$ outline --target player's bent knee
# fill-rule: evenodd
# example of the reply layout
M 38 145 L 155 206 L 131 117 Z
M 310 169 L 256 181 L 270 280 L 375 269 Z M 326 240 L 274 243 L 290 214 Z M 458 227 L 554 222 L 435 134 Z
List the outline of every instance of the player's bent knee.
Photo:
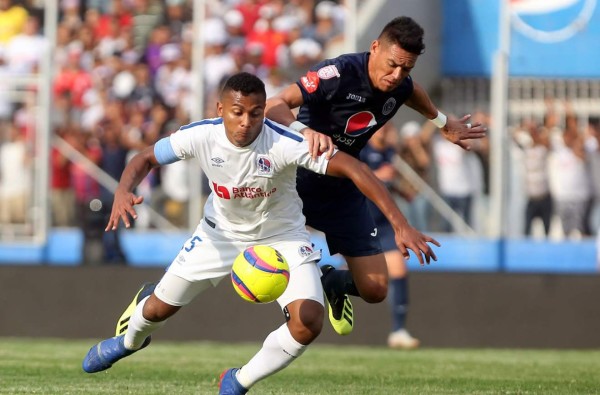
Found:
M 381 283 L 373 282 L 366 286 L 359 289 L 359 292 L 362 299 L 368 303 L 379 303 L 385 300 L 387 294 L 388 288 L 387 283 Z
M 318 319 L 310 321 L 288 321 L 288 327 L 293 337 L 300 343 L 306 345 L 310 344 L 313 341 L 320 335 L 323 325 L 323 318 L 319 317 Z
M 290 319 L 288 322 L 288 327 L 293 337 L 302 344 L 307 345 L 317 338 L 321 332 L 324 320 L 324 307 L 318 302 L 308 300 L 303 302 L 298 308 L 290 312 Z

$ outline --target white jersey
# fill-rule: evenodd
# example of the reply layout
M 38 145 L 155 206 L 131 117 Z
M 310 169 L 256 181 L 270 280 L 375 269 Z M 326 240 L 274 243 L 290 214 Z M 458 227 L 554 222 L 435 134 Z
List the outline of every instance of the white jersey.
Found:
M 302 203 L 296 191 L 296 168 L 301 166 L 321 174 L 326 172 L 328 161 L 323 154 L 314 161 L 310 156 L 307 144 L 302 135 L 274 122 L 266 119 L 261 132 L 253 143 L 246 147 L 236 147 L 227 138 L 221 117 L 202 121 L 185 126 L 169 137 L 171 146 L 178 159 L 197 158 L 208 180 L 212 192 L 209 196 L 204 209 L 205 218 L 226 238 L 239 241 L 260 241 L 269 242 L 280 240 L 306 238 L 305 219 L 302 213 Z

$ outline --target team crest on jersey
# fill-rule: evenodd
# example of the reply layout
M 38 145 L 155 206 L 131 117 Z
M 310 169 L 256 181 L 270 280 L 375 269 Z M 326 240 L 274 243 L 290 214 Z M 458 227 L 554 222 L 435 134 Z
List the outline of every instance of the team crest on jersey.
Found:
M 265 156 L 259 156 L 257 159 L 258 175 L 272 175 L 273 173 L 273 168 L 271 160 L 267 157 Z
M 310 246 L 306 245 L 301 245 L 303 246 L 300 246 L 298 251 L 299 253 L 302 257 L 306 257 L 310 255 L 314 252 L 312 248 Z
M 317 72 L 313 71 L 309 71 L 306 75 L 301 78 L 300 81 L 302 85 L 308 93 L 313 93 L 317 90 L 319 82 L 319 77 Z
M 319 78 L 325 80 L 330 79 L 336 77 L 340 77 L 340 74 L 335 65 L 329 65 L 319 69 L 317 72 Z
M 396 105 L 396 99 L 392 97 L 390 97 L 385 103 L 382 110 L 383 115 L 387 115 L 391 113 L 395 107 Z
M 377 123 L 376 119 L 373 113 L 369 111 L 362 111 L 351 116 L 346 123 L 345 134 L 352 137 L 357 137 L 369 131 L 372 127 L 376 125 Z

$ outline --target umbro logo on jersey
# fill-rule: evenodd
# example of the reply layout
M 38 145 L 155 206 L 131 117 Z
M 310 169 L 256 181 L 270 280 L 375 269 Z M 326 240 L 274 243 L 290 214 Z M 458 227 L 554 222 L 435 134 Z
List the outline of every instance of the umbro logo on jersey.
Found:
M 365 103 L 366 102 L 366 98 L 363 97 L 352 93 L 348 93 L 346 100 L 353 100 L 361 103 Z
M 226 161 L 219 157 L 213 157 L 215 158 L 211 158 L 212 163 L 213 162 L 212 166 L 217 167 L 223 167 L 220 165 Z

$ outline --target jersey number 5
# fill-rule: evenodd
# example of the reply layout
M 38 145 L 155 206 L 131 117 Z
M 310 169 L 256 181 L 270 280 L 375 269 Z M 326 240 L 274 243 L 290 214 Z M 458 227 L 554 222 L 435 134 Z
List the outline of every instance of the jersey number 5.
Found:
M 199 236 L 195 236 L 190 240 L 189 241 L 189 246 L 184 246 L 185 251 L 189 252 L 196 246 L 196 242 L 200 242 L 202 241 L 200 237 Z

